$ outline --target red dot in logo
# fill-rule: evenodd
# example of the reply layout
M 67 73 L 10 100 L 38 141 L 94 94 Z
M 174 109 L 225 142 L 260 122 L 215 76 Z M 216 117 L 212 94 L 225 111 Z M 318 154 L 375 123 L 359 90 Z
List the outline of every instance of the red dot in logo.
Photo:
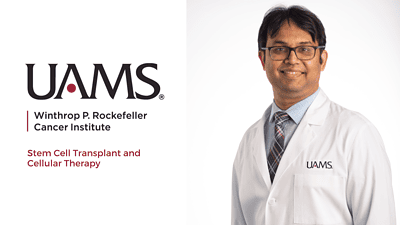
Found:
M 77 87 L 73 84 L 70 84 L 67 86 L 67 90 L 71 93 L 75 92 L 76 88 Z

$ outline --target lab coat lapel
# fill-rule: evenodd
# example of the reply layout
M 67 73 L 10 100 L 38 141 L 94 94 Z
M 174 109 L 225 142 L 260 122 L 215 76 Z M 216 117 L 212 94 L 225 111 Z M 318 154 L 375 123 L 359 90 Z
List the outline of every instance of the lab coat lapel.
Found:
M 268 120 L 272 107 L 270 106 L 265 112 L 262 118 L 257 123 L 257 131 L 252 143 L 253 158 L 256 161 L 257 167 L 268 189 L 269 191 L 271 187 L 271 185 L 269 171 L 268 171 L 266 155 L 264 137 L 264 125 L 267 118 Z
M 296 160 L 300 153 L 307 149 L 312 141 L 314 140 L 317 134 L 315 131 L 317 127 L 321 126 L 324 122 L 326 118 L 329 109 L 329 105 L 330 101 L 322 90 L 321 88 L 318 95 L 305 114 L 292 137 L 286 148 L 285 152 L 279 165 L 277 171 L 273 184 L 277 184 L 282 176 L 290 165 Z

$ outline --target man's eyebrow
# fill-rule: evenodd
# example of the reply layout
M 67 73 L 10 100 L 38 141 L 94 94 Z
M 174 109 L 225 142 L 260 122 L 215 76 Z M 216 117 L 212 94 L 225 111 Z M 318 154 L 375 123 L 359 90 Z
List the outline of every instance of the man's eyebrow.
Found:
M 304 42 L 299 42 L 299 44 L 312 44 L 312 42 L 308 41 Z
M 280 40 L 276 40 L 272 43 L 275 44 L 280 44 L 287 45 L 287 42 L 285 42 Z M 308 41 L 305 41 L 297 43 L 300 45 L 309 44 L 314 44 L 312 42 Z
M 276 40 L 272 43 L 275 44 L 288 44 L 286 42 L 278 40 Z

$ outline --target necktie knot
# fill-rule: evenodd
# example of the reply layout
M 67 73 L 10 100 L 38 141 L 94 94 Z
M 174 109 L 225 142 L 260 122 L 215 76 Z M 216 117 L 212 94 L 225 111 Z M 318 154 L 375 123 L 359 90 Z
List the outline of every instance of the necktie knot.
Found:
M 282 125 L 282 123 L 290 119 L 290 117 L 286 112 L 278 111 L 280 112 L 276 112 L 274 115 L 275 119 L 275 124 L 278 125 Z

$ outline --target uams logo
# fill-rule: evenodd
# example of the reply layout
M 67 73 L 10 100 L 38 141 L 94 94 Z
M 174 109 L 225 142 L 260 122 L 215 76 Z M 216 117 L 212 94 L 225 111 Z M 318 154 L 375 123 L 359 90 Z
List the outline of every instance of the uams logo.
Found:
M 151 63 L 146 63 L 137 67 L 136 72 L 137 78 L 143 82 L 151 86 L 154 90 L 152 94 L 148 95 L 142 95 L 134 91 L 132 84 L 132 79 L 131 75 L 130 64 L 123 64 L 114 86 L 112 87 L 107 75 L 102 64 L 95 64 L 91 93 L 90 98 L 87 93 L 75 64 L 68 64 L 68 67 L 55 99 L 62 99 L 62 94 L 65 88 L 66 82 L 71 72 L 72 71 L 81 94 L 82 99 L 96 99 L 96 93 L 98 74 L 100 73 L 109 94 L 112 99 L 114 99 L 117 90 L 123 76 L 125 74 L 127 86 L 128 99 L 141 99 L 145 100 L 152 99 L 160 93 L 160 85 L 155 81 L 147 77 L 143 73 L 143 69 L 147 67 L 153 68 L 157 70 L 157 64 Z M 33 68 L 35 64 L 26 64 L 28 71 L 28 92 L 31 97 L 36 99 L 43 100 L 51 98 L 54 94 L 56 90 L 56 68 L 57 64 L 49 64 L 50 68 L 50 89 L 48 93 L 40 96 L 35 93 L 33 87 Z M 71 84 L 66 88 L 72 92 L 76 89 L 75 85 Z
M 310 169 L 315 168 L 319 168 L 332 169 L 331 161 L 323 161 L 325 162 L 319 161 L 320 162 L 314 161 L 307 161 L 307 168 Z

